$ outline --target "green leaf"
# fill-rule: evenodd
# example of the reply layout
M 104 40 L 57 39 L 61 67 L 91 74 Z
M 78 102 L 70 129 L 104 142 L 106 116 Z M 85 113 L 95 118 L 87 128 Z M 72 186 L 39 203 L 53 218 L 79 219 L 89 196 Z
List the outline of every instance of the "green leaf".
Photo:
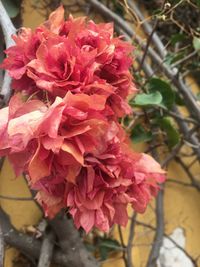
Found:
M 167 65 L 171 65 L 183 58 L 184 58 L 185 54 L 184 50 L 183 52 L 175 53 L 168 53 L 165 58 L 164 61 Z
M 113 9 L 115 12 L 116 13 L 122 17 L 125 15 L 125 11 L 123 5 L 122 5 L 116 0 L 112 0 L 113 5 Z
M 151 132 L 152 131 L 146 131 L 142 125 L 141 124 L 137 124 L 133 129 L 131 133 L 131 138 L 134 144 L 135 143 L 139 143 L 144 142 L 151 141 L 153 136 Z
M 19 14 L 20 8 L 21 7 L 17 6 L 16 2 L 13 0 L 2 0 L 2 2 L 6 10 L 7 11 L 10 18 L 14 18 Z
M 200 38 L 194 37 L 193 40 L 193 46 L 195 50 L 199 53 L 200 51 Z
M 171 109 L 175 101 L 175 94 L 170 85 L 165 81 L 158 78 L 151 78 L 147 84 L 148 88 L 151 93 L 158 92 L 162 95 L 162 100 L 161 105 L 164 105 L 166 108 Z
M 184 41 L 186 37 L 184 34 L 181 34 L 180 33 L 172 35 L 171 40 L 170 40 L 172 45 L 174 45 L 178 42 Z
M 99 251 L 101 259 L 102 260 L 106 260 L 108 258 L 108 254 L 111 252 L 117 251 L 121 250 L 121 246 L 118 241 L 111 239 L 101 239 L 99 244 Z
M 196 3 L 199 8 L 200 6 L 200 0 L 196 0 Z
M 170 118 L 168 117 L 164 117 L 157 119 L 157 123 L 166 134 L 167 136 L 168 145 L 171 149 L 172 148 L 180 142 L 180 136 L 177 130 L 173 125 Z
M 183 99 L 178 92 L 175 92 L 175 103 L 180 106 L 184 106 L 185 104 L 184 100 Z
M 198 92 L 196 96 L 198 101 L 200 101 L 200 92 Z
M 96 249 L 94 245 L 89 243 L 84 243 L 88 251 L 92 252 L 93 253 L 94 253 Z
M 145 94 L 138 94 L 130 104 L 134 105 L 135 106 L 146 107 L 144 106 L 160 105 L 162 101 L 162 95 L 157 91 L 152 93 L 147 94 L 143 93 Z

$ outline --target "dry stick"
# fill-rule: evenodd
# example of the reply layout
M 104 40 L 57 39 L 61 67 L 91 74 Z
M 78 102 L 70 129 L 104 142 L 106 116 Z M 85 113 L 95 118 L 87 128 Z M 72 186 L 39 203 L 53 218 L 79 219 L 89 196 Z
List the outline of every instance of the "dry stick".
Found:
M 12 35 L 12 34 L 16 33 L 16 29 L 10 19 L 1 1 L 1 0 L 0 1 L 0 25 L 2 29 L 5 41 L 6 47 L 7 48 L 8 48 L 14 44 L 14 42 L 11 37 Z M 7 103 L 11 95 L 11 87 L 10 89 L 11 81 L 11 77 L 9 76 L 7 70 L 5 73 L 3 82 L 2 87 L 0 91 L 1 96 L 3 97 L 4 103 Z
M 127 245 L 125 245 L 123 236 L 122 232 L 121 227 L 122 226 L 118 225 L 118 231 L 121 245 L 123 249 L 122 253 L 122 257 L 125 265 L 125 267 L 128 267 L 128 264 L 126 254 L 126 249 L 127 251 L 126 246 Z
M 181 142 L 175 146 L 172 150 L 170 154 L 165 158 L 161 165 L 163 167 L 167 167 L 167 166 L 176 156 L 182 147 L 183 146 L 183 142 Z
M 3 267 L 4 265 L 4 239 L 2 229 L 0 224 L 0 267 Z
M 135 228 L 135 222 L 137 214 L 138 213 L 134 213 L 132 216 L 130 225 L 130 229 L 128 242 L 127 247 L 127 253 L 128 267 L 132 267 L 134 266 L 132 260 L 132 245 L 134 236 Z
M 48 267 L 50 266 L 53 255 L 54 244 L 55 240 L 55 234 L 51 231 L 45 235 L 42 243 L 40 256 L 39 260 L 38 267 Z
M 16 201 L 35 201 L 33 197 L 19 197 L 15 196 L 17 197 L 11 196 L 0 195 L 0 199 L 10 200 L 13 201 L 11 200 Z
M 197 155 L 200 160 L 200 151 L 199 142 L 197 138 L 197 137 L 192 134 L 190 134 L 190 130 L 186 121 L 184 120 L 186 119 L 182 119 L 182 115 L 181 114 L 176 106 L 175 105 L 172 109 L 173 114 L 177 114 L 173 117 L 176 119 L 178 125 L 186 140 L 187 140 L 192 144 L 194 144 L 194 147 L 192 147 L 193 150 Z M 147 78 L 148 77 L 152 77 L 153 71 L 150 65 L 146 63 L 143 66 L 143 70 Z M 117 26 L 116 28 L 119 33 L 123 34 L 125 38 L 127 41 L 131 41 L 131 38 Z M 138 62 L 140 62 L 141 58 L 139 57 L 137 57 Z M 193 121 L 189 121 L 187 122 L 191 122 Z M 198 121 L 197 122 L 198 124 Z
M 190 130 L 187 123 L 184 121 L 180 121 L 182 120 L 177 119 L 177 124 L 178 124 L 180 129 L 183 134 L 185 139 L 189 141 L 190 143 L 194 145 L 192 148 L 195 153 L 198 157 L 200 160 L 200 149 L 199 142 L 196 136 L 195 135 L 190 133 Z M 172 109 L 173 112 L 179 115 L 180 115 L 180 113 L 177 107 L 175 105 Z
M 2 228 L 0 223 L 0 267 L 3 267 L 4 265 L 4 238 Z M 3 156 L 1 159 L 0 157 L 0 173 L 3 165 L 4 159 L 4 158 Z
M 176 118 L 180 129 L 184 135 L 184 136 L 188 137 L 186 139 L 196 146 L 196 147 L 193 148 L 194 152 L 198 155 L 198 158 L 200 158 L 200 151 L 199 142 L 197 138 L 193 135 L 190 135 L 189 133 L 190 131 L 186 122 L 186 121 L 190 122 L 189 121 L 181 118 L 182 116 L 179 111 L 177 107 L 175 107 L 177 106 L 173 107 L 173 115 L 176 114 L 174 117 Z M 163 51 L 164 49 L 166 54 L 167 52 L 159 37 L 157 34 L 157 38 L 153 38 L 152 41 L 155 47 L 157 47 L 157 49 L 163 48 Z M 153 71 L 150 66 L 148 69 L 148 72 L 145 72 L 148 78 L 152 76 Z M 149 32 L 152 32 L 152 28 L 150 24 L 148 22 L 144 22 L 146 23 L 141 25 L 144 27 L 145 30 L 145 24 L 148 26 L 149 30 Z M 136 9 L 136 13 L 140 11 L 139 10 L 136 6 L 137 11 Z M 172 114 L 170 111 L 170 115 L 172 116 Z M 145 64 L 145 66 L 147 65 L 149 64 Z M 131 2 L 133 2 L 132 0 Z M 152 75 L 149 75 L 150 74 Z
M 200 108 L 196 100 L 196 99 L 191 91 L 184 83 L 181 77 L 177 77 L 173 70 L 172 70 L 167 66 L 156 52 L 150 47 L 149 46 L 148 53 L 149 55 L 154 62 L 159 66 L 160 66 L 164 73 L 172 82 L 178 89 L 185 99 L 186 103 L 190 109 L 191 114 L 199 120 L 200 120 Z M 129 24 L 116 14 L 109 9 L 103 4 L 102 3 L 97 1 L 98 0 L 89 0 L 89 1 L 93 7 L 97 10 L 104 16 L 112 20 L 126 33 L 132 38 L 134 35 L 134 39 L 141 47 L 144 50 L 146 46 L 142 41 L 140 37 L 133 34 L 135 34 L 133 30 L 130 26 Z
M 173 179 L 168 178 L 166 181 L 166 183 L 175 183 L 186 187 L 190 187 L 194 189 L 194 187 L 191 182 L 190 184 L 188 183 L 187 183 Z
M 174 238 L 172 238 L 165 233 L 164 232 L 164 236 L 168 239 L 179 249 L 189 258 L 194 265 L 194 267 L 198 267 L 196 260 L 182 247 L 175 241 L 172 239 Z M 154 230 L 152 231 L 156 231 L 156 227 L 153 226 L 143 222 L 137 221 L 136 222 L 137 224 L 148 228 Z
M 51 226 L 54 230 L 59 240 L 59 243 L 62 250 L 66 255 L 68 260 L 71 264 L 70 266 L 85 267 L 98 267 L 99 263 L 92 256 L 87 250 L 84 245 L 79 235 L 79 232 L 75 229 L 73 224 L 71 220 L 69 220 L 64 212 L 61 212 L 58 214 L 50 221 L 49 222 Z
M 182 160 L 180 157 L 175 157 L 175 159 L 181 166 L 188 176 L 190 180 L 192 185 L 199 191 L 200 191 L 200 182 L 196 180 L 191 172 L 184 162 Z
M 194 51 L 183 58 L 178 61 L 175 61 L 177 62 L 173 64 L 172 67 L 173 68 L 177 67 L 181 64 L 184 63 L 193 57 L 198 54 L 198 51 L 196 50 Z
M 148 52 L 148 50 L 150 46 L 151 42 L 153 38 L 154 33 L 156 30 L 158 23 L 158 19 L 156 19 L 155 23 L 151 32 L 147 40 L 147 41 L 144 51 L 143 56 L 140 63 L 138 70 L 139 72 L 141 71 L 146 57 Z
M 152 267 L 156 266 L 156 262 L 160 254 L 160 249 L 161 249 L 164 232 L 164 224 L 163 205 L 163 189 L 161 189 L 158 194 L 156 200 L 156 233 L 154 238 L 154 242 L 151 249 L 147 264 L 146 266 L 148 267 Z
M 142 22 L 141 24 L 143 28 L 147 35 L 150 35 L 152 32 L 152 28 L 150 24 L 146 21 L 145 22 L 145 18 L 139 8 L 136 2 L 132 0 L 128 0 L 128 3 L 131 9 L 133 9 L 139 18 Z M 156 48 L 162 58 L 164 58 L 167 54 L 166 50 L 157 33 L 155 31 L 152 37 L 152 42 L 157 43 L 157 44 Z
M 9 219 L 9 217 L 0 207 L 0 218 L 3 235 L 5 243 L 20 250 L 23 254 L 27 256 L 28 255 L 32 260 L 36 260 L 38 259 L 40 255 L 41 247 L 42 246 L 40 241 L 31 236 L 29 236 L 16 230 L 12 225 Z M 74 259 L 74 254 L 71 248 L 69 250 L 64 253 L 57 249 L 54 251 L 53 255 L 52 262 L 60 266 L 67 267 L 77 267 L 88 266 L 83 264 L 81 261 L 81 257 L 78 262 L 78 259 Z M 87 265 L 90 267 L 98 267 L 98 264 L 94 264 L 92 265 Z M 63 229 L 64 232 L 67 229 Z
M 155 210 L 156 218 L 156 230 L 154 238 L 154 242 L 152 245 L 152 246 L 148 259 L 146 267 L 152 267 L 156 266 L 156 262 L 160 254 L 160 251 L 162 244 L 164 233 L 164 208 L 163 210 L 164 204 L 164 191 L 162 186 L 161 189 L 158 193 L 156 200 L 156 206 Z M 159 160 L 156 148 L 152 151 L 152 155 L 158 162 Z M 166 166 L 163 163 L 162 168 Z

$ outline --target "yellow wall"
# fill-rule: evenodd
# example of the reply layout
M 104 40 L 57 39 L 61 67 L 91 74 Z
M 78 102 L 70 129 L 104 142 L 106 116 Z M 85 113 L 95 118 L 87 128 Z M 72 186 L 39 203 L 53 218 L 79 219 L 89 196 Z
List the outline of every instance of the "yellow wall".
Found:
M 166 183 L 165 190 L 164 206 L 165 218 L 165 227 L 166 233 L 170 234 L 178 225 L 185 229 L 186 239 L 186 249 L 195 259 L 200 253 L 200 194 L 194 189 L 170 183 Z M 18 229 L 22 229 L 26 226 L 31 225 L 35 225 L 41 217 L 41 212 L 34 202 L 26 201 L 28 202 L 5 200 L 0 200 L 0 205 L 10 214 L 12 222 Z M 6 160 L 0 175 L 0 194 L 11 196 L 19 196 L 21 197 L 30 195 L 25 180 L 21 177 L 15 179 L 12 169 Z M 137 227 L 134 242 L 133 253 L 134 267 L 144 267 L 149 251 L 149 245 L 152 242 L 153 232 L 143 227 Z M 23 18 L 24 22 L 24 26 L 33 28 L 43 21 L 43 17 L 35 10 L 31 8 L 32 1 L 26 0 L 24 6 L 24 13 Z M 188 182 L 188 178 L 181 168 L 177 164 L 172 163 L 168 171 L 168 177 L 183 181 Z M 138 220 L 153 224 L 154 226 L 155 220 L 153 211 L 154 205 L 153 200 L 151 204 L 144 215 L 139 215 Z M 109 259 L 104 265 L 104 267 L 110 267 L 114 265 L 117 267 L 122 267 L 123 263 L 122 260 L 117 260 L 122 256 L 118 254 L 113 258 Z M 6 262 L 5 267 L 15 267 L 11 260 L 17 255 L 16 249 L 8 249 L 6 256 Z M 199 165 L 196 164 L 193 170 L 196 174 L 196 178 L 200 178 L 200 174 Z M 129 225 L 123 232 L 126 241 L 129 233 Z M 117 230 L 115 228 L 115 237 L 118 238 Z M 137 149 L 141 150 L 141 146 Z M 192 162 L 192 158 L 188 160 Z

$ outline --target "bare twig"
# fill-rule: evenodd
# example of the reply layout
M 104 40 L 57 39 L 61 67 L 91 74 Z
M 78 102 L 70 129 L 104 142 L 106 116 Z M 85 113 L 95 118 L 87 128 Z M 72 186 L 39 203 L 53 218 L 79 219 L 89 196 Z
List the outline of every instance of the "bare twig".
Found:
M 127 247 L 127 255 L 128 267 L 133 267 L 132 256 L 132 245 L 134 236 L 135 228 L 135 222 L 137 214 L 138 213 L 134 213 L 132 216 L 130 225 L 130 229 L 128 242 Z
M 49 221 L 50 224 L 54 230 L 59 240 L 59 243 L 62 250 L 65 254 L 69 262 L 71 263 L 70 266 L 91 267 L 96 267 L 100 265 L 97 262 L 92 256 L 86 249 L 81 239 L 77 230 L 75 229 L 71 220 L 69 220 L 64 212 L 60 212 L 53 220 Z
M 126 250 L 127 250 L 126 246 L 124 242 L 123 234 L 122 233 L 121 227 L 122 226 L 118 225 L 118 231 L 121 245 L 123 249 L 122 253 L 122 257 L 125 265 L 125 267 L 128 267 L 127 257 L 126 256 Z
M 178 248 L 191 260 L 194 265 L 194 267 L 198 267 L 197 261 L 182 247 L 172 238 L 165 233 L 164 232 L 164 236 L 168 239 Z M 152 231 L 156 231 L 156 227 L 153 226 L 143 222 L 137 220 L 136 222 L 137 224 L 148 228 L 154 230 Z
M 138 70 L 139 71 L 141 71 L 142 67 L 144 63 L 144 61 L 147 55 L 148 51 L 149 48 L 152 40 L 153 36 L 158 24 L 158 19 L 157 19 L 154 25 L 151 33 L 150 34 L 148 39 L 147 40 L 146 46 L 144 50 L 143 56 L 140 63 Z
M 18 197 L 10 196 L 0 195 L 0 199 L 10 200 L 17 201 L 34 201 L 34 198 L 32 197 Z
M 1 225 L 1 221 L 0 223 L 0 267 L 3 267 L 4 265 L 4 239 L 2 230 Z
M 183 58 L 177 61 L 172 66 L 172 68 L 178 67 L 179 65 L 184 63 L 195 56 L 196 55 L 198 54 L 198 51 L 194 50 L 196 51 L 194 51 Z
M 200 191 L 200 182 L 195 179 L 193 175 L 189 169 L 180 157 L 175 157 L 175 159 L 181 166 L 187 175 L 190 180 L 192 185 L 199 191 Z
M 158 193 L 156 200 L 156 208 L 155 212 L 156 216 L 156 230 L 154 238 L 154 240 L 148 259 L 146 267 L 154 267 L 159 256 L 161 247 L 162 245 L 164 233 L 164 207 L 163 209 L 164 203 L 164 193 L 163 188 L 162 186 L 160 190 Z M 159 160 L 156 148 L 152 151 L 152 155 L 158 162 Z
M 55 235 L 51 230 L 48 234 L 47 232 L 42 243 L 40 256 L 39 260 L 38 267 L 48 267 L 50 266 L 53 255 L 53 251 L 55 239 Z
M 8 216 L 1 208 L 0 210 L 0 220 L 4 239 L 7 244 L 16 248 L 20 250 L 23 254 L 27 256 L 28 255 L 32 260 L 36 260 L 39 259 L 41 248 L 41 242 L 33 237 L 22 233 L 17 231 L 11 224 Z M 55 251 L 53 254 L 52 262 L 59 265 L 60 266 L 66 267 L 73 266 L 80 266 L 80 267 L 85 266 L 81 261 L 83 258 L 83 256 L 77 260 L 74 257 L 73 249 L 72 248 L 69 250 L 64 252 L 64 253 L 57 249 Z M 94 263 L 94 265 L 87 265 L 93 267 L 99 266 L 98 265 L 98 264 Z M 71 232 L 69 231 L 68 233 L 70 237 Z M 63 229 L 64 232 L 67 229 Z M 78 265 L 76 265 L 76 264 L 78 260 Z M 83 250 L 82 253 L 84 253 Z
M 193 94 L 190 89 L 186 86 L 181 77 L 177 77 L 176 73 L 168 67 L 154 50 L 150 47 L 149 46 L 148 53 L 151 58 L 163 71 L 167 78 L 171 80 L 172 82 L 184 97 L 187 105 L 190 107 L 190 111 L 194 117 L 196 117 L 199 121 L 200 119 L 200 108 Z M 100 2 L 96 0 L 89 0 L 89 1 L 93 7 L 97 10 L 104 16 L 112 20 L 130 37 L 134 37 L 134 39 L 140 46 L 144 51 L 146 47 L 146 44 L 142 42 L 141 38 L 139 36 L 135 36 L 135 34 L 131 26 L 124 20 L 105 6 L 105 5 Z
M 187 187 L 192 187 L 190 188 L 194 187 L 191 183 L 189 183 L 191 184 L 187 183 L 173 179 L 168 178 L 166 182 L 167 183 L 174 183 Z
M 164 160 L 161 165 L 163 169 L 164 168 L 177 156 L 177 154 L 181 148 L 183 144 L 181 141 L 180 143 L 175 146 L 171 152 Z
M 11 39 L 12 33 L 13 35 L 16 31 L 16 30 L 7 13 L 1 1 L 0 2 L 0 23 L 3 33 L 5 40 L 6 46 L 7 48 L 13 45 L 14 43 L 15 42 Z
M 0 157 L 0 172 L 3 166 L 4 160 L 5 158 L 4 157 Z
M 12 38 L 11 37 L 16 31 L 16 30 L 7 13 L 1 1 L 1 0 L 0 1 L 0 23 L 3 33 L 5 41 L 6 47 L 7 48 L 8 48 L 14 44 L 14 42 Z M 4 103 L 7 103 L 10 97 L 11 93 L 11 87 L 10 89 L 11 81 L 11 77 L 9 76 L 7 71 L 6 70 L 4 77 L 3 84 L 2 82 L 2 87 L 0 91 L 1 96 L 3 97 Z
M 145 20 L 145 18 L 139 8 L 136 2 L 132 0 L 128 0 L 128 5 L 129 3 L 130 8 L 134 10 L 139 18 L 142 22 L 141 24 L 143 28 L 146 33 L 146 34 L 150 35 L 152 32 L 152 28 L 150 24 Z M 155 31 L 152 37 L 152 41 L 155 43 L 157 43 L 157 47 L 156 45 L 157 50 L 163 59 L 165 57 L 167 53 L 163 44 L 160 40 L 160 39 L 156 32 Z

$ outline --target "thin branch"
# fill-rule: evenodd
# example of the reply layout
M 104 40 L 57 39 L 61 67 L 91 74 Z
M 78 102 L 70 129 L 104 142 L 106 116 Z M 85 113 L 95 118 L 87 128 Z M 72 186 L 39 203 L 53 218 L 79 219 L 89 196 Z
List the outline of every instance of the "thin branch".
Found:
M 141 24 L 143 28 L 146 33 L 146 34 L 150 35 L 152 32 L 152 28 L 150 24 L 145 20 L 145 18 L 139 8 L 136 2 L 132 0 L 128 0 L 128 3 L 131 8 L 132 9 L 133 9 L 139 18 L 142 22 Z M 155 43 L 157 43 L 157 45 L 156 47 L 158 51 L 162 58 L 164 58 L 165 57 L 167 53 L 163 44 L 160 40 L 160 39 L 156 32 L 155 31 L 152 37 L 152 41 Z
M 194 152 L 197 154 L 198 158 L 200 158 L 200 151 L 198 139 L 193 135 L 190 134 L 190 130 L 187 124 L 187 122 L 191 122 L 193 121 L 188 121 L 188 119 L 190 120 L 192 119 L 186 118 L 182 119 L 182 115 L 181 114 L 176 106 L 174 106 L 170 112 L 170 116 L 172 111 L 173 115 L 175 114 L 177 115 L 173 116 L 176 120 L 178 124 L 181 131 L 186 138 L 189 142 L 195 145 L 195 147 L 193 147 Z M 144 65 L 143 63 L 143 71 L 144 71 L 147 78 L 152 77 L 153 70 L 149 64 L 145 63 Z M 125 38 L 127 41 L 131 41 L 131 38 L 117 26 L 116 28 L 119 33 L 123 34 Z M 140 62 L 141 58 L 139 57 L 135 58 Z M 195 121 L 196 123 L 196 120 Z
M 162 168 L 165 168 L 177 155 L 179 151 L 183 145 L 183 143 L 181 142 L 175 146 L 171 152 L 164 160 L 161 164 Z
M 133 267 L 132 256 L 132 245 L 134 236 L 135 228 L 135 222 L 137 214 L 138 213 L 134 213 L 132 216 L 130 225 L 130 229 L 128 242 L 127 247 L 127 253 L 128 267 Z
M 194 151 L 197 155 L 200 160 L 200 151 L 199 144 L 198 140 L 194 135 L 190 134 L 190 130 L 187 123 L 187 119 L 182 120 L 182 116 L 177 107 L 175 105 L 172 109 L 173 114 L 176 114 L 176 116 L 174 116 L 181 131 L 188 141 L 194 145 L 193 149 Z M 148 78 L 152 76 L 153 71 L 150 65 L 146 63 L 144 64 L 143 65 L 143 70 Z M 119 33 L 123 34 L 125 38 L 127 41 L 131 41 L 131 38 L 117 26 L 117 27 L 115 26 L 118 32 Z M 141 58 L 139 57 L 135 58 L 140 62 Z
M 13 24 L 4 7 L 1 1 L 1 0 L 0 1 L 0 23 L 3 33 L 6 45 L 6 49 L 14 44 L 14 42 L 11 38 L 11 37 L 16 31 L 16 29 Z
M 156 207 L 155 211 L 156 219 L 156 230 L 154 238 L 154 242 L 153 242 L 152 246 L 148 259 L 146 267 L 152 267 L 156 266 L 156 262 L 160 254 L 160 250 L 162 245 L 164 233 L 164 190 L 164 186 L 161 187 L 158 193 L 156 200 Z M 155 148 L 152 152 L 152 156 L 159 162 L 159 159 L 158 154 L 156 149 Z M 153 140 L 152 143 L 154 142 Z
M 0 208 L 0 220 L 4 239 L 7 244 L 20 250 L 23 254 L 27 256 L 28 255 L 32 260 L 36 260 L 39 259 L 41 248 L 41 242 L 33 237 L 20 232 L 15 229 L 10 222 L 8 215 Z M 57 249 L 55 251 L 53 254 L 52 262 L 60 266 L 66 267 L 73 266 L 78 266 L 83 267 L 85 263 L 81 261 L 83 258 L 83 256 L 78 258 L 78 265 L 76 265 L 77 263 L 77 259 L 76 259 L 74 254 L 73 250 L 72 246 L 69 250 L 64 252 L 64 253 Z M 64 228 L 63 231 L 64 231 L 68 232 L 69 238 L 71 233 L 71 232 Z M 98 264 L 94 263 L 94 265 L 90 265 L 88 266 L 94 267 L 98 266 Z
M 177 157 L 175 157 L 175 159 L 181 166 L 185 172 L 188 176 L 188 177 L 190 180 L 192 185 L 199 191 L 200 191 L 200 182 L 196 180 L 191 172 L 184 162 L 183 162 L 181 158 Z
M 54 245 L 55 239 L 55 234 L 51 231 L 45 235 L 42 243 L 40 256 L 39 260 L 38 267 L 48 267 L 50 266 L 53 254 Z
M 200 127 L 200 122 L 195 119 L 191 118 L 183 117 L 180 113 L 176 113 L 172 111 L 167 109 L 168 108 L 162 107 L 163 110 L 172 117 L 178 120 L 188 122 L 186 123 L 191 123 L 197 125 L 199 125 Z
M 122 226 L 118 225 L 118 231 L 121 245 L 123 249 L 122 253 L 122 257 L 125 265 L 125 267 L 128 267 L 127 257 L 126 256 L 126 252 L 127 248 L 124 242 L 123 234 L 122 233 L 121 227 Z
M 178 67 L 179 65 L 184 63 L 195 56 L 196 55 L 198 54 L 198 51 L 196 50 L 194 51 L 178 61 L 175 62 L 172 66 L 172 68 Z
M 0 267 L 3 267 L 4 265 L 4 239 L 2 230 L 1 225 L 1 221 L 0 223 Z
M 1 1 L 1 0 L 0 1 L 0 25 L 2 29 L 5 41 L 6 47 L 7 48 L 8 48 L 14 44 L 14 42 L 11 36 L 16 33 L 16 29 L 13 24 L 8 15 Z M 0 89 L 0 94 L 3 98 L 4 103 L 7 103 L 11 95 L 11 78 L 6 70 L 4 77 L 1 90 Z
M 160 254 L 160 249 L 162 245 L 162 243 L 164 232 L 164 224 L 163 203 L 163 189 L 161 189 L 158 193 L 156 200 L 156 231 L 154 239 L 154 243 L 153 243 L 151 251 L 149 256 L 148 261 L 146 266 L 149 267 L 154 267 L 156 266 L 156 262 Z
M 200 108 L 193 94 L 190 89 L 186 86 L 181 77 L 177 77 L 176 73 L 168 67 L 154 50 L 150 47 L 149 46 L 148 53 L 151 58 L 163 71 L 167 78 L 171 80 L 172 82 L 177 88 L 183 96 L 193 116 L 200 120 Z M 139 44 L 142 49 L 145 50 L 146 46 L 146 44 L 144 44 L 139 36 L 135 36 L 135 34 L 132 28 L 129 24 L 116 14 L 109 9 L 103 4 L 102 3 L 97 1 L 98 0 L 89 0 L 89 1 L 93 7 L 97 10 L 104 16 L 112 20 L 127 34 L 132 38 L 133 37 L 137 44 Z
M 71 264 L 70 266 L 91 267 L 98 267 L 99 265 L 98 263 L 86 249 L 79 235 L 79 232 L 75 229 L 71 220 L 69 220 L 64 212 L 60 212 L 60 213 L 56 215 L 56 217 L 49 221 L 50 224 L 54 230 L 58 238 L 60 246 L 63 252 L 64 252 L 68 259 Z
M 164 232 L 164 236 L 169 240 L 179 249 L 189 258 L 194 265 L 194 267 L 198 267 L 197 261 L 182 247 L 172 238 L 165 233 Z M 156 231 L 156 228 L 153 226 L 143 222 L 137 220 L 136 222 L 137 224 L 148 228 L 154 230 L 152 231 Z
M 10 196 L 0 195 L 0 199 L 10 200 L 17 201 L 34 201 L 34 198 L 32 197 L 18 197 Z
M 191 184 L 187 183 L 173 179 L 168 178 L 166 181 L 166 183 L 174 183 L 187 187 L 195 187 Z

